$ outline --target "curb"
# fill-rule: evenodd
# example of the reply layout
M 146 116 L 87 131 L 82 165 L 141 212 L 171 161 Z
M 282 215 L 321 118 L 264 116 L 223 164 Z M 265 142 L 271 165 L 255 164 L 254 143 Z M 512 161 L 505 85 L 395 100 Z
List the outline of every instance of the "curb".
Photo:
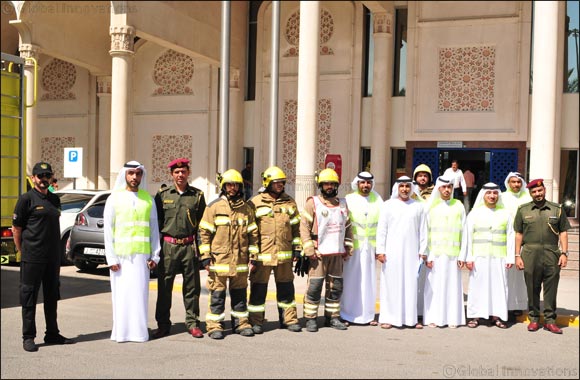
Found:
M 571 315 L 567 316 L 563 315 L 558 315 L 556 319 L 556 324 L 561 327 L 572 327 L 579 328 L 579 317 L 576 315 Z M 520 323 L 530 323 L 527 313 L 517 317 L 516 321 Z M 276 301 L 276 292 L 268 292 L 267 295 L 266 300 L 272 301 Z M 300 294 L 296 294 L 295 297 L 296 303 L 303 304 L 304 295 Z M 177 292 L 181 293 L 182 288 L 181 284 L 174 284 L 173 292 Z M 157 281 L 152 281 L 149 285 L 149 290 L 157 290 Z M 380 309 L 380 303 L 378 300 L 375 305 L 375 310 L 378 312 Z M 542 313 L 540 316 L 540 323 L 543 323 L 544 318 Z

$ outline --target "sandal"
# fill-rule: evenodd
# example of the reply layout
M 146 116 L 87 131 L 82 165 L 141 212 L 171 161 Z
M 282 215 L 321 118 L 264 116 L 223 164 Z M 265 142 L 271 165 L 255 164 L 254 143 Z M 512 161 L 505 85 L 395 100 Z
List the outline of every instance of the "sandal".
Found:
M 386 323 L 384 323 L 379 326 L 383 329 L 390 329 L 392 328 L 392 324 Z
M 493 320 L 493 322 L 495 325 L 497 327 L 501 329 L 506 329 L 507 327 L 507 325 L 498 318 L 497 318 Z
M 421 323 L 417 323 L 414 327 L 416 329 L 423 329 L 423 325 Z
M 375 320 L 372 321 L 368 323 L 370 324 L 368 325 L 373 326 L 377 326 L 378 324 L 379 323 Z
M 474 328 L 478 327 L 479 323 L 479 320 L 477 319 L 473 319 L 469 321 L 467 325 L 470 328 Z
M 438 327 L 437 324 L 433 323 L 431 323 L 428 325 L 430 328 L 434 328 Z

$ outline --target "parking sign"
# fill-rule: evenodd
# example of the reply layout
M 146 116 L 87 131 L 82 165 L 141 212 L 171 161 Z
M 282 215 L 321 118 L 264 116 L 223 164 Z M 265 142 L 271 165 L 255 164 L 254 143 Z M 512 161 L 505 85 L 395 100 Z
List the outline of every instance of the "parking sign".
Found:
M 83 164 L 82 155 L 83 148 L 64 148 L 64 178 L 79 178 L 83 176 L 82 170 Z

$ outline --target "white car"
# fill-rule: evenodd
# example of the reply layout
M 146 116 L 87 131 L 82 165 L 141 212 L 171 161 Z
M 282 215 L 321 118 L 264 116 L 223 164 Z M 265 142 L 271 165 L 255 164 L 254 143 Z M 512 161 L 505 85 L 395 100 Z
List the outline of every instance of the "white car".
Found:
M 65 247 L 71 230 L 75 222 L 76 216 L 97 201 L 107 199 L 111 192 L 110 190 L 58 190 L 54 194 L 60 196 L 61 206 L 60 226 L 61 236 L 61 265 L 68 265 L 73 264 L 66 258 Z

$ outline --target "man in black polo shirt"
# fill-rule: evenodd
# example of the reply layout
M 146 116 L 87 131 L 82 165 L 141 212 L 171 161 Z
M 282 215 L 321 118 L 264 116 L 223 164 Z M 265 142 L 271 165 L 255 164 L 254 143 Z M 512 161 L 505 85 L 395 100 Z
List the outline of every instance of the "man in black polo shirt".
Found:
M 23 332 L 23 349 L 32 352 L 39 350 L 34 341 L 37 334 L 35 320 L 37 298 L 41 283 L 43 287 L 44 309 L 46 324 L 46 330 L 44 340 L 46 344 L 71 344 L 75 342 L 60 335 L 57 322 L 57 302 L 60 297 L 59 288 L 60 258 L 60 229 L 59 220 L 61 204 L 58 196 L 48 191 L 49 182 L 53 175 L 51 165 L 45 162 L 40 162 L 34 165 L 32 179 L 34 188 L 20 196 L 14 210 L 13 221 L 13 236 L 16 247 L 21 254 L 20 277 L 20 301 L 22 306 Z

